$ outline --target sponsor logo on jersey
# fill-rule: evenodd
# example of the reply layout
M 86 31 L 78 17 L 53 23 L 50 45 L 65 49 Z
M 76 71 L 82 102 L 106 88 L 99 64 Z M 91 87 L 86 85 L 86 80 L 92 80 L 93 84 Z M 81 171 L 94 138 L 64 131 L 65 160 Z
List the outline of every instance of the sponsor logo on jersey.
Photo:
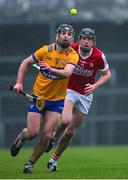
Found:
M 77 65 L 77 66 L 73 72 L 75 74 L 86 77 L 89 77 L 93 75 L 93 71 L 95 70 L 84 69 L 83 67 Z
M 41 71 L 42 75 L 48 78 L 56 80 L 57 79 L 62 79 L 62 78 L 57 76 L 53 73 L 43 69 L 41 69 L 40 73 Z
M 92 63 L 90 63 L 90 67 L 94 67 L 94 64 Z
M 64 65 L 66 61 L 65 59 L 62 59 L 62 64 Z

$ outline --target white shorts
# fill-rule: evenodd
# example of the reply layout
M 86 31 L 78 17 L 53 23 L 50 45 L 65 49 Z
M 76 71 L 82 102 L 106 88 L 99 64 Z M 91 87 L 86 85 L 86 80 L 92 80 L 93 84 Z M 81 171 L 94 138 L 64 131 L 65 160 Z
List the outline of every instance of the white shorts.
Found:
M 67 92 L 66 99 L 68 99 L 72 101 L 77 109 L 84 114 L 87 115 L 91 106 L 91 105 L 93 98 L 93 94 L 91 94 L 87 96 L 79 93 L 70 89 L 67 89 Z

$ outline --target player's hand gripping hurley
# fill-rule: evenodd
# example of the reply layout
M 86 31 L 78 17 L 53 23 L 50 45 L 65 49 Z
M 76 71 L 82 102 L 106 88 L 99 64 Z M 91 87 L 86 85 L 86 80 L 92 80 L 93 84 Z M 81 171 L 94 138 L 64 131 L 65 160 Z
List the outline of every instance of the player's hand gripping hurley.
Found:
M 21 94 L 26 97 L 29 101 L 35 103 L 36 107 L 40 110 L 42 110 L 43 109 L 45 104 L 45 100 L 44 96 L 38 97 L 39 98 L 34 97 L 27 93 L 21 90 L 20 93 Z M 10 90 L 13 91 L 13 87 L 14 86 L 10 85 Z

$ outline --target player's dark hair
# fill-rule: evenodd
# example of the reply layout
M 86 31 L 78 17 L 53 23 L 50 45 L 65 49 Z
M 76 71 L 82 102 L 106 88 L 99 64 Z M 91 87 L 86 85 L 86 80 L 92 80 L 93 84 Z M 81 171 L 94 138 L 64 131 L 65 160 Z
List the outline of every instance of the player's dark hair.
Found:
M 59 34 L 63 31 L 68 31 L 72 33 L 73 36 L 75 34 L 74 30 L 72 26 L 68 24 L 61 24 L 57 29 L 56 33 Z
M 96 44 L 96 38 L 95 31 L 93 29 L 89 28 L 82 28 L 79 34 L 78 39 L 78 43 L 79 41 L 82 37 L 91 37 L 93 41 L 94 45 L 93 45 L 95 48 Z
M 96 40 L 96 38 L 95 31 L 93 29 L 89 28 L 82 28 L 79 34 L 79 38 L 83 37 L 87 37 L 88 36 L 95 40 Z

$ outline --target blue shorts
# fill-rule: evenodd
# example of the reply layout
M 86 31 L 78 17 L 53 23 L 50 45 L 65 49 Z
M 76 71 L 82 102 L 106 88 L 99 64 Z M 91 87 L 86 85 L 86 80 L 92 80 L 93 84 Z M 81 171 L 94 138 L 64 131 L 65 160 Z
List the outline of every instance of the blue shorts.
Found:
M 62 113 L 62 112 L 64 105 L 64 100 L 52 101 L 45 100 L 45 105 L 43 109 L 43 110 L 40 111 L 36 106 L 35 103 L 31 102 L 29 104 L 28 108 L 28 112 L 36 112 L 42 114 L 43 114 L 47 111 L 52 111 L 60 113 Z

